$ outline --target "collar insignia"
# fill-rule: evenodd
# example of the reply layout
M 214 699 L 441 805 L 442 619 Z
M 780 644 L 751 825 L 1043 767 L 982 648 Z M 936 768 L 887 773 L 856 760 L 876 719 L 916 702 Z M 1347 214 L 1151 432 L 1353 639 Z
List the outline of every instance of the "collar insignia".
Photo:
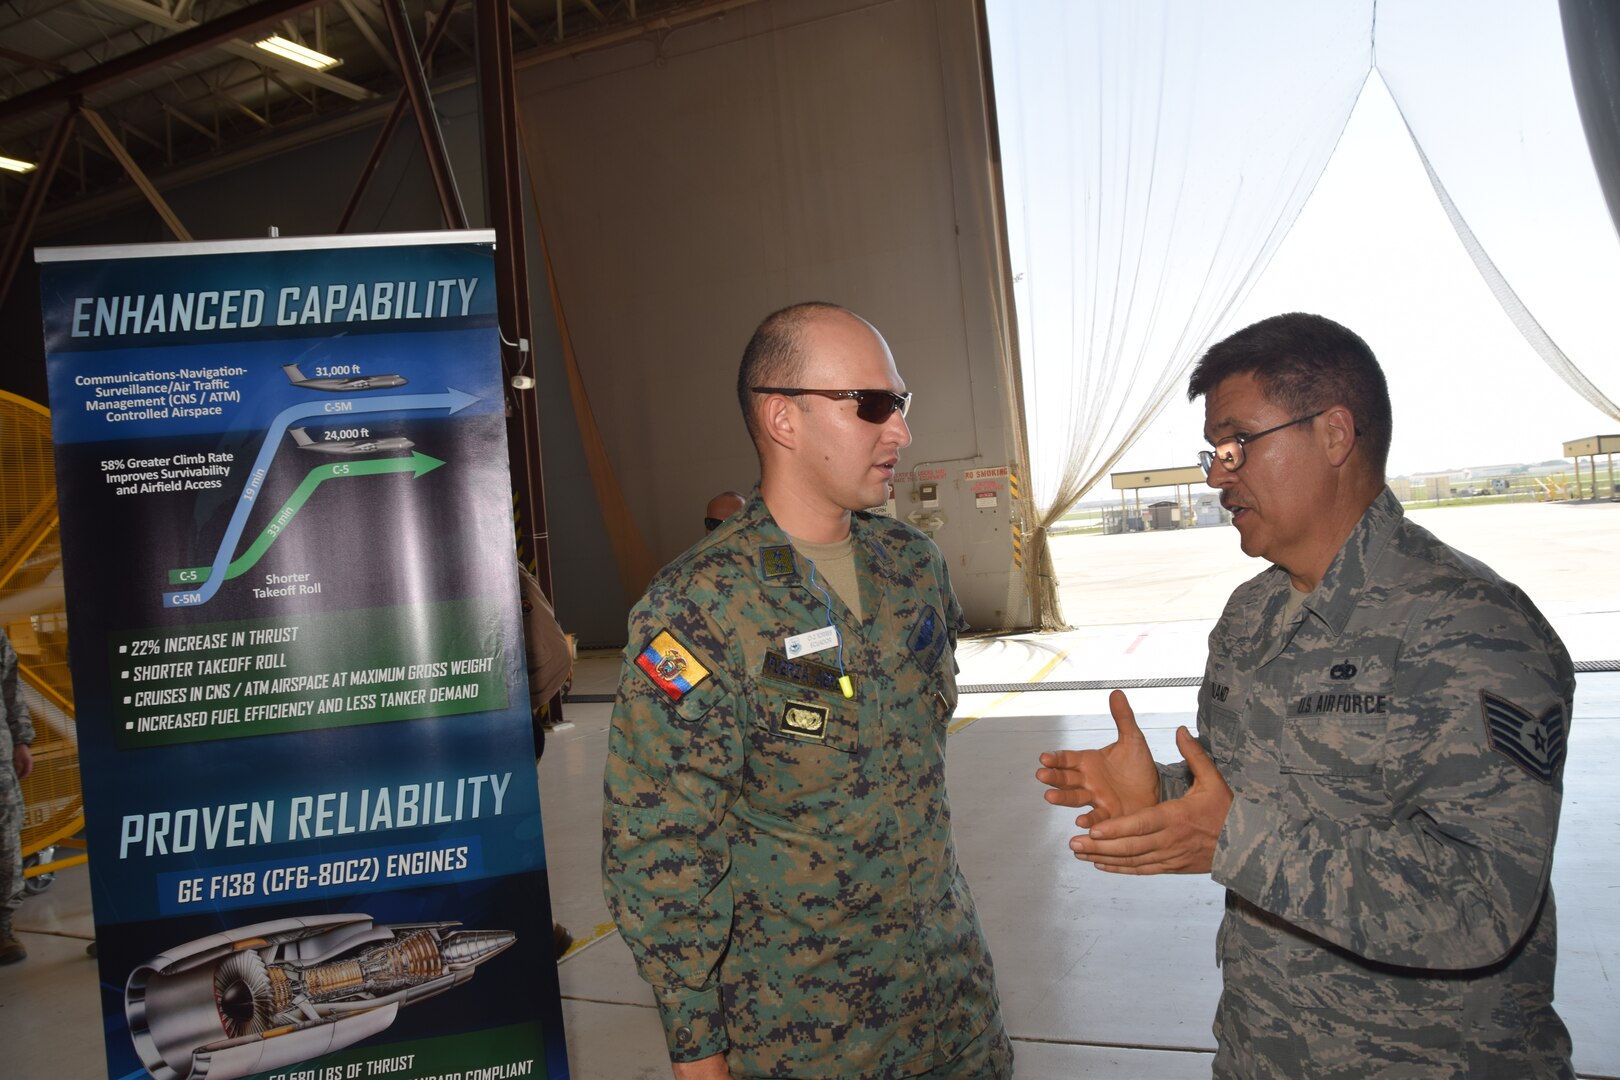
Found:
M 768 579 L 790 576 L 796 573 L 796 567 L 792 545 L 778 545 L 760 548 L 760 557 L 763 576 Z

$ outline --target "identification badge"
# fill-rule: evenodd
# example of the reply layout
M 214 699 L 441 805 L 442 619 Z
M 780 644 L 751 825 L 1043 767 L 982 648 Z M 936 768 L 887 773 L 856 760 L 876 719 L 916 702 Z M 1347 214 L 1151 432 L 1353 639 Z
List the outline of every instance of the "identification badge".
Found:
M 812 631 L 784 638 L 784 651 L 787 658 L 793 658 L 826 650 L 839 644 L 839 635 L 836 627 L 830 625 Z

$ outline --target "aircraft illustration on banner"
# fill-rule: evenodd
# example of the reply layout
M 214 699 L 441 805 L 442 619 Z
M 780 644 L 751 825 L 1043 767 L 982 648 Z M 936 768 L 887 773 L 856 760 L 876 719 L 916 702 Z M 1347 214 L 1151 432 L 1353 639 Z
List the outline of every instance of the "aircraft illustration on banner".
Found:
M 290 427 L 289 431 L 298 448 L 312 452 L 335 455 L 356 455 L 380 452 L 409 450 L 415 445 L 410 439 L 400 436 L 372 439 L 368 438 L 350 439 L 327 439 L 319 441 L 311 439 L 304 427 Z
M 290 382 L 300 388 L 339 393 L 396 387 L 406 385 L 407 381 L 403 376 L 396 374 L 387 374 L 371 376 L 356 376 L 308 379 L 302 373 L 296 363 L 281 365 Z
M 183 585 L 183 589 L 163 593 L 164 608 L 195 607 L 209 603 L 227 578 L 235 577 L 254 564 L 316 488 L 324 481 L 407 471 L 419 478 L 446 463 L 413 449 L 408 457 L 365 458 L 316 466 L 248 550 L 238 557 L 235 553 L 283 436 L 305 420 L 359 417 L 367 413 L 446 410 L 452 416 L 480 400 L 476 397 L 451 387 L 441 394 L 396 394 L 340 400 L 303 401 L 283 409 L 271 421 L 248 473 L 247 483 L 235 501 L 235 507 L 211 564 L 169 571 L 170 585 Z M 348 457 L 370 451 L 357 450 L 334 452 Z M 312 443 L 304 449 L 325 449 Z

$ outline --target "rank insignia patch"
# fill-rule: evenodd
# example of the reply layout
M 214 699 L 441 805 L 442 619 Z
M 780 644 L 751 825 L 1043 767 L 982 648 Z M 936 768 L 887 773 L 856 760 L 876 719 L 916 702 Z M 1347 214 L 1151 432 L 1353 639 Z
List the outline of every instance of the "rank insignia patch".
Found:
M 793 575 L 797 570 L 791 545 L 780 545 L 760 548 L 760 556 L 763 576 L 768 579 Z
M 1515 703 L 1483 691 L 1480 695 L 1483 718 L 1489 743 L 1492 749 L 1506 757 L 1542 783 L 1553 784 L 1560 780 L 1567 750 L 1567 741 L 1562 707 L 1555 705 L 1537 717 Z
M 789 700 L 786 704 L 774 730 L 780 734 L 803 740 L 820 742 L 824 740 L 830 711 L 829 707 Z
M 932 671 L 938 663 L 948 639 L 942 621 L 932 606 L 927 606 L 914 622 L 908 636 L 908 645 L 915 658 L 925 671 Z
M 710 675 L 709 670 L 697 660 L 693 653 L 666 630 L 657 634 L 636 659 L 635 663 L 662 690 L 673 700 L 678 701 Z

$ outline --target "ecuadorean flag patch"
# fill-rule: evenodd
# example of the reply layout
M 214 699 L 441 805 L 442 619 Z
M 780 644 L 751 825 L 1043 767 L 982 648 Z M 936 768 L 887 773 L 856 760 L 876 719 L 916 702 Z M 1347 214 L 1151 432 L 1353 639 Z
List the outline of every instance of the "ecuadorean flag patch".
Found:
M 658 633 L 635 660 L 636 665 L 662 690 L 674 701 L 678 701 L 710 675 L 710 671 L 698 661 L 692 652 L 666 630 Z

